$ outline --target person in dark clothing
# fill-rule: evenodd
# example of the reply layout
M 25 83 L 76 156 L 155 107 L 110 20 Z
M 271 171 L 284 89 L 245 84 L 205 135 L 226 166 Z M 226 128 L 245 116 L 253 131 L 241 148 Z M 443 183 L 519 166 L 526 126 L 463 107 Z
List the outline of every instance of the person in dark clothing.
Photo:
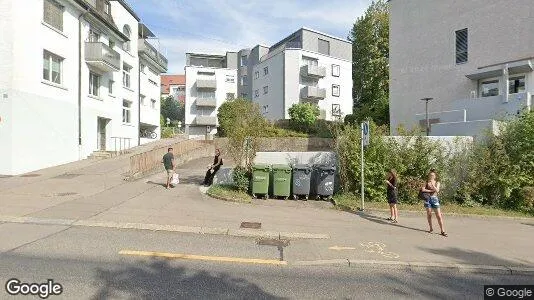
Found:
M 165 154 L 162 159 L 162 163 L 163 163 L 166 170 L 167 176 L 167 181 L 166 186 L 167 190 L 170 186 L 170 183 L 174 174 L 175 164 L 173 152 L 173 148 L 168 148 L 168 153 Z
M 397 187 L 398 181 L 396 170 L 392 169 L 388 172 L 388 176 L 385 182 L 387 186 L 387 198 L 390 209 L 390 218 L 386 219 L 392 221 L 392 223 L 398 223 L 398 211 L 397 207 L 398 197 Z
M 223 164 L 223 161 L 220 154 L 220 150 L 216 148 L 215 153 L 215 155 L 214 160 L 212 165 L 210 165 L 208 170 L 206 173 L 205 178 L 203 184 L 204 186 L 208 186 L 212 185 L 214 177 L 216 173 L 220 168 Z

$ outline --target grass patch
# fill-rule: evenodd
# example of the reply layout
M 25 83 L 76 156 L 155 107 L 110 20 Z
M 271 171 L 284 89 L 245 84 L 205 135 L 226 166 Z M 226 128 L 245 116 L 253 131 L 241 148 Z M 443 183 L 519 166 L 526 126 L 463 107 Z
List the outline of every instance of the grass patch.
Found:
M 477 215 L 484 216 L 495 216 L 518 217 L 527 217 L 531 218 L 534 217 L 534 212 L 520 211 L 513 211 L 481 206 L 473 207 L 464 206 L 453 203 L 445 203 L 441 205 L 441 210 L 445 215 L 450 214 Z M 355 211 L 361 206 L 361 198 L 357 195 L 352 195 L 342 194 L 334 196 L 334 202 L 337 208 L 342 210 Z M 424 212 L 423 202 L 416 204 L 411 204 L 399 203 L 398 206 L 400 212 L 405 211 L 417 211 Z M 373 210 L 389 210 L 388 203 L 384 200 L 383 202 L 365 202 L 365 208 Z
M 208 189 L 207 193 L 209 196 L 223 200 L 236 202 L 243 203 L 251 203 L 251 196 L 244 192 L 239 191 L 232 185 L 213 185 Z

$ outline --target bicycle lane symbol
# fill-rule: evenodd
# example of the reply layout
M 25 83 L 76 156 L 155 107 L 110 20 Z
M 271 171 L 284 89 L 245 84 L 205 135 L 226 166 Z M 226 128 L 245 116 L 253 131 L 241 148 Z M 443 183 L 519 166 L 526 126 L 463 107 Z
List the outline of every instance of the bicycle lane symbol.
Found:
M 363 243 L 365 242 L 360 243 L 360 246 L 363 248 L 365 252 L 370 253 L 375 253 L 384 257 L 396 259 L 400 257 L 397 253 L 386 251 L 385 250 L 386 247 L 385 244 L 378 242 L 370 242 L 372 241 Z

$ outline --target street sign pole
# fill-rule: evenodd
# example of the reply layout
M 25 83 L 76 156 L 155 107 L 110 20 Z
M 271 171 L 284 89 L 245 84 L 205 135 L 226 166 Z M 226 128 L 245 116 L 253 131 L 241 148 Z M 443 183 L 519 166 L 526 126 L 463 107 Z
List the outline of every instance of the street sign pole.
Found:
M 364 162 L 365 164 L 364 157 L 364 147 L 369 145 L 370 134 L 369 125 L 369 121 L 364 121 L 366 122 L 361 123 L 361 210 L 363 211 L 365 208 L 364 197 L 365 199 L 364 190 Z
M 365 123 L 362 123 L 361 126 L 361 209 L 363 212 L 364 208 L 364 129 Z

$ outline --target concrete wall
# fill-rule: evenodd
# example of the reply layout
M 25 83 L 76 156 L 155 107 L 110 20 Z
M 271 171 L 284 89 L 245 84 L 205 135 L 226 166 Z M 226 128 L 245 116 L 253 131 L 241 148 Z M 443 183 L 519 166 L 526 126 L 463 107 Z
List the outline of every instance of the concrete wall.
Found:
M 263 152 L 297 152 L 320 151 L 331 151 L 333 148 L 333 140 L 328 138 L 261 138 L 258 151 Z M 214 138 L 214 144 L 215 148 L 219 148 L 223 156 L 228 156 L 227 148 L 228 142 L 228 138 Z
M 337 161 L 336 156 L 334 152 L 257 152 L 254 159 L 254 163 L 259 164 L 267 164 L 271 165 L 276 164 L 284 164 L 288 165 L 303 164 L 311 165 L 310 166 L 319 164 L 336 165 Z
M 398 125 L 403 124 L 407 127 L 416 125 L 415 115 L 424 113 L 425 107 L 420 99 L 424 97 L 432 97 L 436 100 L 429 102 L 429 112 L 454 110 L 453 103 L 457 100 L 469 98 L 471 90 L 477 90 L 478 81 L 467 79 L 466 75 L 477 71 L 479 67 L 532 57 L 534 44 L 531 32 L 534 27 L 534 7 L 531 0 L 502 1 L 498 0 L 474 0 L 468 1 L 456 0 L 429 1 L 425 0 L 394 0 L 389 2 L 390 8 L 390 109 L 391 127 L 394 134 Z M 468 62 L 457 65 L 455 61 L 455 31 L 468 28 Z M 526 89 L 532 92 L 532 85 Z
M 435 124 L 431 125 L 431 134 L 438 136 L 469 136 L 476 140 L 487 137 L 487 135 L 492 134 L 498 134 L 499 122 L 494 120 L 475 120 L 477 121 L 459 122 L 455 122 Z

